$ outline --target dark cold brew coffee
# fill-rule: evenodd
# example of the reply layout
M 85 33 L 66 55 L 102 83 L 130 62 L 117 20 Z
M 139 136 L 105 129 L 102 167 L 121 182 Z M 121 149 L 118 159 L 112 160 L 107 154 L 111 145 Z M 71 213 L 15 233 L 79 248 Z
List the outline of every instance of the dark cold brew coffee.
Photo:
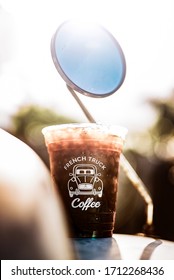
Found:
M 107 237 L 112 236 L 115 221 L 116 209 L 116 203 L 120 154 L 122 150 L 125 133 L 125 128 L 106 126 L 95 124 L 67 124 L 48 127 L 43 129 L 43 132 L 49 155 L 51 172 L 53 180 L 61 195 L 72 231 L 72 236 L 79 237 Z

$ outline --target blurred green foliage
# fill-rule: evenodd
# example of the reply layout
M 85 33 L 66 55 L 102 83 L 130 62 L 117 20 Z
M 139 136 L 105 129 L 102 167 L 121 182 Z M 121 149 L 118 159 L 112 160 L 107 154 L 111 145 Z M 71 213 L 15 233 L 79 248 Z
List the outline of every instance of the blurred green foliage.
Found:
M 158 118 L 155 125 L 150 129 L 150 133 L 152 141 L 154 154 L 159 158 L 163 158 L 167 159 L 172 158 L 174 157 L 174 92 L 172 92 L 172 94 L 167 98 L 163 100 L 152 100 L 151 103 L 154 108 L 158 113 Z
M 38 154 L 49 168 L 49 163 L 47 151 L 45 145 L 44 138 L 41 131 L 43 127 L 56 124 L 72 123 L 77 121 L 62 115 L 52 109 L 40 106 L 34 105 L 23 105 L 12 117 L 12 128 L 9 132 L 24 142 L 28 145 Z
M 158 119 L 154 128 L 153 129 L 153 130 L 158 137 L 162 137 L 166 135 L 173 135 L 174 133 L 174 91 L 169 97 L 163 100 L 151 100 L 150 102 L 154 108 L 158 111 L 159 115 Z

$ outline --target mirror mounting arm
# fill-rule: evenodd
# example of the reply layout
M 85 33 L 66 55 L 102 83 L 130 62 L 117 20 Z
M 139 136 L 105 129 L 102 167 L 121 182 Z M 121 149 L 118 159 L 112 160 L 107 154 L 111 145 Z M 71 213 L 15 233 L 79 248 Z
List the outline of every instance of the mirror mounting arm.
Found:
M 87 118 L 89 122 L 94 123 L 96 123 L 95 119 L 94 119 L 87 109 L 82 102 L 75 92 L 70 86 L 66 84 L 66 85 L 68 89 L 79 105 L 83 112 Z

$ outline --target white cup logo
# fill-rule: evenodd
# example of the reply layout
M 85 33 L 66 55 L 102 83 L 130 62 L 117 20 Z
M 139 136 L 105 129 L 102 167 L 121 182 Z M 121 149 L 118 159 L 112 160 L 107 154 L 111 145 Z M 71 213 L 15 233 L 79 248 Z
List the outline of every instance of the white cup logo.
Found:
M 74 165 L 72 172 L 73 173 L 69 173 L 70 178 L 67 185 L 68 189 L 69 195 L 72 198 L 76 196 L 81 196 L 85 195 L 102 197 L 103 191 L 103 183 L 101 179 L 100 180 L 101 173 L 98 173 L 97 168 L 94 164 L 88 164 L 78 164 Z M 99 201 L 95 202 L 93 197 L 87 198 L 86 201 L 81 201 L 79 197 L 77 198 L 78 197 L 74 198 L 71 204 L 73 208 L 81 208 L 81 210 L 86 210 L 89 208 L 96 208 L 100 207 L 101 203 Z

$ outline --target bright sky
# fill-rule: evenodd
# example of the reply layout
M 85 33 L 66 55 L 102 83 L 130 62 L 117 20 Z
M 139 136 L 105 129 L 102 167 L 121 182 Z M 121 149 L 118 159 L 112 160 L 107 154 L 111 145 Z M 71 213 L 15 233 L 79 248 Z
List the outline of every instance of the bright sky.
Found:
M 70 116 L 77 118 L 81 121 L 87 121 L 67 90 L 64 82 L 56 71 L 51 58 L 50 49 L 50 41 L 53 34 L 59 25 L 64 21 L 71 18 L 85 18 L 99 23 L 106 27 L 115 37 L 121 45 L 125 55 L 127 66 L 127 72 L 125 81 L 121 88 L 114 95 L 100 100 L 88 97 L 80 96 L 96 120 L 107 122 L 117 123 L 125 126 L 129 129 L 140 129 L 147 125 L 155 120 L 155 116 L 147 104 L 146 100 L 151 97 L 166 98 L 174 88 L 174 18 L 173 14 L 174 8 L 174 0 L 168 0 L 83 0 L 10 0 L 0 0 L 1 6 L 12 15 L 14 22 L 13 27 L 16 46 L 14 49 L 14 59 L 4 66 L 5 72 L 0 72 L 0 92 L 1 96 L 0 109 L 5 111 L 11 110 L 23 100 L 33 100 L 47 105 L 51 105 L 56 109 Z M 6 45 L 3 49 L 3 43 L 1 36 L 3 32 L 3 20 L 0 18 L 0 39 L 1 39 L 0 48 L 6 52 Z

